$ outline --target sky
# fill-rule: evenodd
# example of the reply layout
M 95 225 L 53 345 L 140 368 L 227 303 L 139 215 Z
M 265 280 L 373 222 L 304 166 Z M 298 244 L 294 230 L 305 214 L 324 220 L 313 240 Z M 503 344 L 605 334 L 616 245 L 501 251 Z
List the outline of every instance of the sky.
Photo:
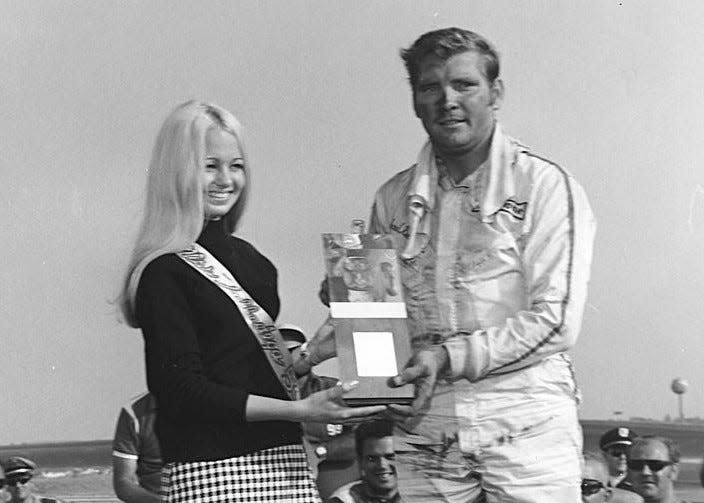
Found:
M 119 291 L 142 210 L 147 162 L 160 123 L 177 104 L 193 98 L 214 102 L 232 111 L 243 123 L 251 168 L 251 200 L 238 233 L 271 259 L 278 268 L 283 309 L 278 320 L 297 324 L 312 333 L 327 314 L 316 295 L 323 272 L 321 232 L 347 232 L 351 218 L 367 218 L 375 189 L 389 177 L 412 164 L 426 135 L 412 111 L 408 84 L 398 52 L 425 31 L 453 25 L 475 30 L 493 41 L 501 53 L 506 96 L 498 116 L 505 130 L 570 171 L 586 189 L 599 223 L 589 292 L 581 334 L 573 354 L 583 401 L 579 414 L 585 419 L 610 418 L 615 413 L 656 418 L 677 414 L 677 400 L 669 384 L 677 376 L 690 382 L 683 404 L 686 416 L 704 416 L 704 306 L 704 141 L 704 3 L 695 1 L 558 1 L 244 0 L 215 2 L 6 0 L 0 3 L 0 188 L 2 261 L 0 265 L 0 412 L 0 444 L 111 438 L 119 406 L 145 388 L 142 334 L 119 322 L 113 302 Z M 335 361 L 322 368 L 334 374 Z

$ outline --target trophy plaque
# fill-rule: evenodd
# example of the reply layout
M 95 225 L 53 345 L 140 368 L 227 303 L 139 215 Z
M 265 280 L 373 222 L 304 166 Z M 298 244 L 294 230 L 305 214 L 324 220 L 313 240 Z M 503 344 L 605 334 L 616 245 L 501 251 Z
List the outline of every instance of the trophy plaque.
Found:
M 358 380 L 359 386 L 344 395 L 345 402 L 350 406 L 394 403 L 409 404 L 415 395 L 413 385 L 407 385 L 397 388 L 390 387 L 387 381 L 401 371 L 411 356 L 411 347 L 406 321 L 407 317 L 400 278 L 400 268 L 394 243 L 389 236 L 368 234 L 340 234 L 328 233 L 322 235 L 326 267 L 326 272 L 331 315 L 335 324 L 335 335 L 341 380 Z

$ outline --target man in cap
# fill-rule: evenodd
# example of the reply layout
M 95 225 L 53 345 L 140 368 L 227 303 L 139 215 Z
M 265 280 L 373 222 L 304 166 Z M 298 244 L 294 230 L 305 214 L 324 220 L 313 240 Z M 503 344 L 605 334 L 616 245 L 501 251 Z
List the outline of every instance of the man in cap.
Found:
M 608 486 L 609 472 L 604 458 L 600 453 L 590 452 L 584 452 L 584 466 L 582 476 L 581 489 L 582 503 L 643 503 L 643 498 L 633 492 Z
M 646 435 L 635 439 L 631 447 L 628 463 L 628 475 L 636 492 L 641 495 L 646 503 L 686 503 L 675 495 L 674 484 L 679 473 L 680 452 L 676 444 L 669 438 L 660 436 Z
M 627 479 L 627 464 L 629 452 L 633 441 L 637 436 L 629 427 L 618 427 L 607 431 L 600 438 L 599 445 L 607 464 L 609 472 L 609 477 L 608 486 L 633 491 L 632 483 Z
M 408 72 L 413 108 L 428 136 L 413 166 L 396 174 L 375 193 L 369 232 L 392 235 L 402 260 L 401 276 L 415 355 L 408 367 L 395 380 L 395 385 L 414 382 L 417 396 L 411 411 L 395 410 L 410 417 L 399 426 L 422 449 L 406 454 L 397 451 L 400 490 L 405 500 L 422 502 L 471 501 L 484 489 L 489 503 L 579 503 L 582 436 L 577 417 L 578 392 L 568 351 L 575 345 L 580 328 L 590 272 L 595 222 L 584 190 L 568 172 L 506 134 L 496 118 L 504 95 L 497 50 L 479 34 L 456 27 L 426 32 L 401 54 Z
M 4 462 L 4 467 L 6 486 L 6 492 L 9 496 L 8 503 L 63 503 L 62 500 L 36 495 L 34 486 L 30 482 L 34 475 L 36 467 L 34 462 L 24 457 L 18 456 L 11 456 Z
M 341 485 L 356 478 L 357 472 L 354 442 L 354 431 L 351 425 L 316 423 L 303 423 L 305 445 L 321 497 L 325 498 Z M 306 358 L 310 360 L 308 345 L 303 329 L 293 324 L 285 323 L 278 327 L 287 348 L 292 354 L 294 361 L 299 361 Z M 337 386 L 338 379 L 324 376 L 319 376 L 311 370 L 299 379 L 302 396 L 307 396 L 315 392 Z M 318 363 L 314 357 L 312 363 Z

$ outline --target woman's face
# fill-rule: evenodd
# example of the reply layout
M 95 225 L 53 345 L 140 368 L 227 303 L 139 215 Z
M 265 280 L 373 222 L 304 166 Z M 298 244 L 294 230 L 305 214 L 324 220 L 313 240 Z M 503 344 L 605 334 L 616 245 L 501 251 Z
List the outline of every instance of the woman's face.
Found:
M 204 168 L 202 172 L 202 181 L 204 192 L 204 210 L 207 220 L 217 220 L 229 212 L 238 199 L 246 183 L 244 160 L 238 142 L 234 135 L 217 127 L 212 127 L 207 131 L 205 139 L 205 155 Z

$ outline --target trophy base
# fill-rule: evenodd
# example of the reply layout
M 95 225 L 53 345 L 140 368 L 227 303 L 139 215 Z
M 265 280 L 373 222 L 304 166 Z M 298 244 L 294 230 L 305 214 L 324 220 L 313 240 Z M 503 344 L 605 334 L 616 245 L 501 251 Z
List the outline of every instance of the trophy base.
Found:
M 347 398 L 343 399 L 346 405 L 350 407 L 356 407 L 378 405 L 386 405 L 390 404 L 403 405 L 409 405 L 413 402 L 413 398 L 405 398 L 400 397 L 396 398 Z

